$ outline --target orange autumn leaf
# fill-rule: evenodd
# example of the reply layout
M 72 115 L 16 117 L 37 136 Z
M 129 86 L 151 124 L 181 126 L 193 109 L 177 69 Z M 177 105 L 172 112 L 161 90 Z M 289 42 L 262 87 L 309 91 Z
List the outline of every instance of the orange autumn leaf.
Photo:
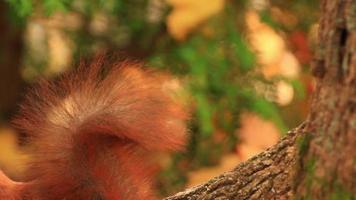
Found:
M 184 40 L 189 33 L 201 23 L 206 20 L 211 16 L 221 11 L 224 6 L 224 0 L 208 0 L 210 1 L 202 0 L 167 0 L 167 3 L 173 7 L 172 11 L 167 18 L 167 24 L 168 30 L 172 37 L 178 40 Z
M 241 160 L 246 160 L 255 155 L 261 152 L 277 143 L 280 137 L 280 132 L 276 126 L 270 121 L 262 118 L 256 114 L 252 113 L 244 113 L 241 117 L 241 126 L 238 132 L 239 134 L 239 138 L 241 143 L 237 145 L 237 149 L 236 150 Z

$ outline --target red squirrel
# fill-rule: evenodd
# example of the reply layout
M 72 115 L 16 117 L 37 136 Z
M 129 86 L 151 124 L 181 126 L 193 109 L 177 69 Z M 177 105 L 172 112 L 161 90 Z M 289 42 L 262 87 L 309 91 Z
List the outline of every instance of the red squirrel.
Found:
M 187 131 L 185 123 L 188 116 L 182 104 L 174 100 L 162 86 L 164 81 L 162 74 L 144 69 L 136 63 L 124 62 L 113 64 L 107 64 L 102 57 L 89 65 L 82 64 L 72 72 L 65 74 L 56 81 L 40 81 L 37 86 L 28 93 L 18 115 L 14 121 L 15 126 L 28 135 L 29 141 L 33 150 L 31 162 L 25 175 L 27 182 L 13 182 L 0 171 L 0 199 L 17 200 L 142 200 L 156 199 L 152 189 L 152 177 L 154 169 L 152 162 L 152 155 L 158 151 L 170 151 L 181 150 L 185 143 Z

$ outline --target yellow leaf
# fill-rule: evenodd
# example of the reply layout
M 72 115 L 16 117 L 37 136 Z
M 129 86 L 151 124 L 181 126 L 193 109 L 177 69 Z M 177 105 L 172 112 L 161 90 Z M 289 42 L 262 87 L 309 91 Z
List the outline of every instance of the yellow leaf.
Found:
M 206 20 L 213 15 L 221 11 L 224 6 L 224 0 L 208 0 L 210 1 L 202 0 L 167 0 L 168 4 L 174 8 L 167 18 L 167 25 L 169 33 L 177 40 L 184 40 L 189 33 L 200 24 Z
M 13 129 L 2 125 L 0 125 L 0 167 L 6 174 L 12 178 L 17 179 L 21 178 L 21 176 L 26 167 L 25 163 L 29 161 L 29 155 L 24 153 L 19 147 L 17 144 L 17 140 L 15 132 Z

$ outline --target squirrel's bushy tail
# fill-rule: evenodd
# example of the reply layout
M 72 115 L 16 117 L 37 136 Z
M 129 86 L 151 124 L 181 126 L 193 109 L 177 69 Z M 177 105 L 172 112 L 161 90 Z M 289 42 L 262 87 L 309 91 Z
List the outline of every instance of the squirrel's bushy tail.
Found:
M 179 150 L 184 146 L 186 135 L 186 129 L 185 122 L 187 115 L 181 104 L 174 100 L 164 86 L 165 80 L 162 75 L 141 68 L 138 64 L 127 62 L 116 64 L 106 64 L 102 58 L 87 66 L 83 64 L 76 70 L 53 82 L 41 81 L 36 88 L 29 93 L 25 102 L 15 123 L 21 130 L 28 134 L 33 152 L 32 162 L 27 175 L 30 181 L 24 195 L 34 196 L 38 199 L 101 199 L 123 200 L 130 199 L 152 199 L 150 180 L 152 169 L 149 159 L 150 155 L 153 151 Z

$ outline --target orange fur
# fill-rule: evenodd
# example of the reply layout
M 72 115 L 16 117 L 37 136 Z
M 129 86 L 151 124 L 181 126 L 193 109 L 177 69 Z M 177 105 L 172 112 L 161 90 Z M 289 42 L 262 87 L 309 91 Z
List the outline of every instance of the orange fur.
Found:
M 55 82 L 41 81 L 38 87 L 28 94 L 15 123 L 20 129 L 28 134 L 31 142 L 34 146 L 33 161 L 29 167 L 26 180 L 31 180 L 22 184 L 20 189 L 9 183 L 0 184 L 0 195 L 7 195 L 2 188 L 16 199 L 54 200 L 59 199 L 73 200 L 88 199 L 124 200 L 155 199 L 151 187 L 151 180 L 153 169 L 150 157 L 155 151 L 164 151 L 179 150 L 184 146 L 186 135 L 185 121 L 187 117 L 186 113 L 180 104 L 174 101 L 163 89 L 161 75 L 141 68 L 138 64 L 126 62 L 115 64 L 106 64 L 103 58 L 88 66 L 82 64 L 76 71 L 65 75 Z M 8 187 L 15 188 L 12 194 Z

